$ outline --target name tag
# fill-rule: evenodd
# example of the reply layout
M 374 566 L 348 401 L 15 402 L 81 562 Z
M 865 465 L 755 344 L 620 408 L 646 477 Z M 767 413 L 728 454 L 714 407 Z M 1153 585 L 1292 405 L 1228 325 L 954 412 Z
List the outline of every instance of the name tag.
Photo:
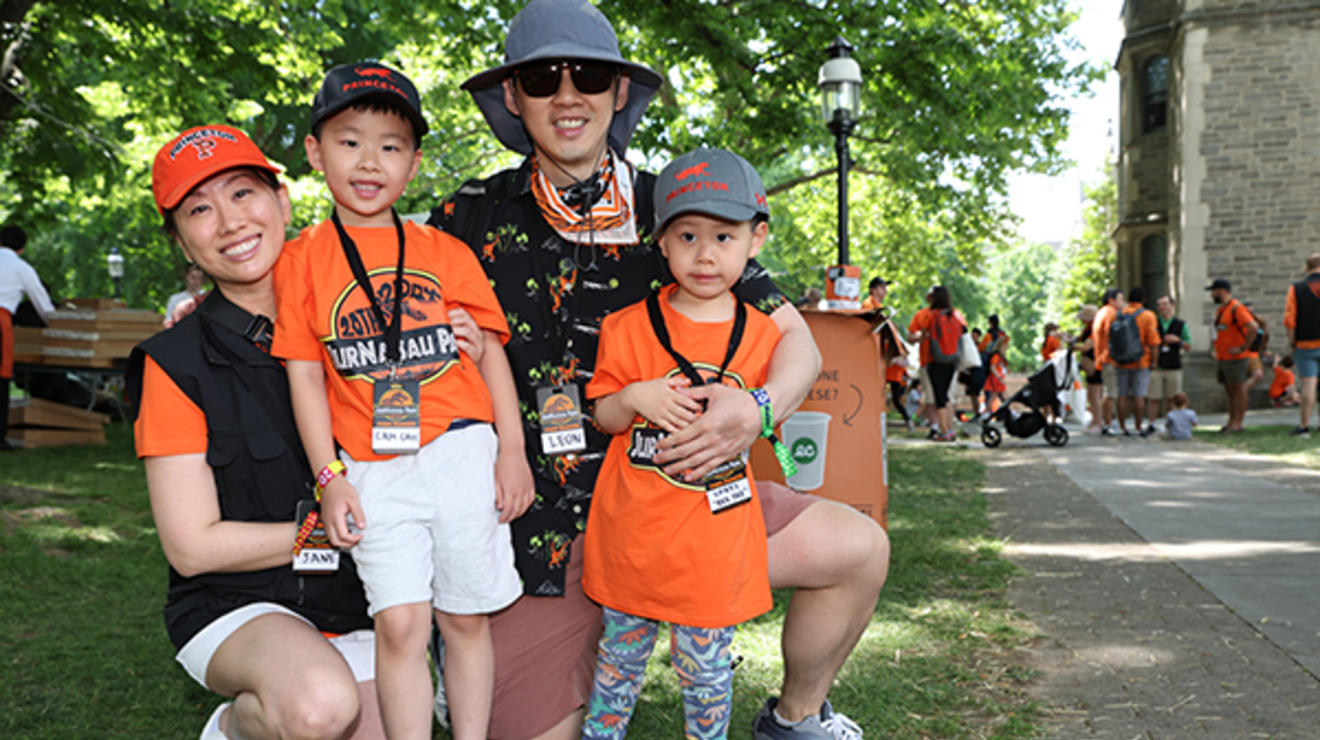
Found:
M 420 383 L 415 379 L 378 381 L 374 386 L 373 422 L 372 431 L 372 450 L 378 454 L 415 454 L 420 448 Z
M 339 564 L 340 552 L 330 544 L 324 528 L 318 518 L 294 556 L 293 571 L 306 575 L 331 574 L 338 570 Z M 296 518 L 300 525 L 300 532 L 310 517 L 319 511 L 315 501 L 308 499 L 298 501 Z
M 544 455 L 556 455 L 584 450 L 586 446 L 585 431 L 582 418 L 580 397 L 577 385 L 568 384 L 554 387 L 541 387 L 535 391 L 541 431 L 541 446 Z
M 703 480 L 705 486 L 708 505 L 713 513 L 718 513 L 750 501 L 752 497 L 751 486 L 747 474 L 745 462 L 741 456 L 725 462 L 718 467 Z

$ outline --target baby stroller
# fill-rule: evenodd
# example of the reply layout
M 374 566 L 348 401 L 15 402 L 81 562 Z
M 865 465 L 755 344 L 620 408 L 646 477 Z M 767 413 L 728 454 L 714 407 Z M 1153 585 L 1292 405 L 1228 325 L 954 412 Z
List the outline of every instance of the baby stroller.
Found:
M 1045 439 L 1049 445 L 1059 447 L 1066 445 L 1069 438 L 1068 430 L 1057 422 L 1048 423 L 1043 409 L 1050 408 L 1053 419 L 1062 419 L 1062 406 L 1059 389 L 1070 387 L 1069 382 L 1074 373 L 1071 352 L 1058 353 L 1030 376 L 1026 385 L 1016 393 L 982 424 L 980 439 L 987 448 L 998 447 L 1002 441 L 1002 434 L 996 422 L 1003 425 L 1003 430 L 1016 437 L 1027 438 L 1042 430 Z M 1028 407 L 1027 412 L 1014 409 L 1015 405 Z

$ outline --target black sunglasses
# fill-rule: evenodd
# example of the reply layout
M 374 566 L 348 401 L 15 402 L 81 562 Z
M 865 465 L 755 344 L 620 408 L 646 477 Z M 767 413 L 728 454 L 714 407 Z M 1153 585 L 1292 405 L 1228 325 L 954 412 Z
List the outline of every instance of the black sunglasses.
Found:
M 558 91 L 562 78 L 562 71 L 568 69 L 574 86 L 580 93 L 591 95 L 602 93 L 608 90 L 614 81 L 617 71 L 615 66 L 607 63 L 584 61 L 557 61 L 537 63 L 519 68 L 514 73 L 525 95 L 537 98 L 550 97 Z

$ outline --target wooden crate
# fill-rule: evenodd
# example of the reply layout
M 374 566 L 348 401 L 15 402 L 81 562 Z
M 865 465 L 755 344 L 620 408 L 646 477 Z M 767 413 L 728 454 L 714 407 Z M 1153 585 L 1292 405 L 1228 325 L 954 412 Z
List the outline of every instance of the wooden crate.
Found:
M 104 428 L 93 430 L 71 429 L 56 429 L 29 427 L 15 429 L 11 428 L 8 432 L 8 438 L 19 443 L 22 447 L 27 448 L 74 445 L 106 445 L 106 440 Z
M 106 443 L 105 426 L 110 420 L 109 415 L 37 398 L 11 399 L 8 411 L 9 428 L 6 437 L 26 448 L 68 445 L 102 445 Z

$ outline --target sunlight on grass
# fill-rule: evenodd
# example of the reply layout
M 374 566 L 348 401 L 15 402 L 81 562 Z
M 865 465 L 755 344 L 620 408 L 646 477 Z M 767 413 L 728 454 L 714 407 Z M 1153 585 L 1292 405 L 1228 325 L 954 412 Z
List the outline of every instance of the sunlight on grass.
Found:
M 1293 427 L 1285 425 L 1267 426 L 1249 426 L 1241 433 L 1224 435 L 1208 429 L 1197 429 L 1194 436 L 1198 440 L 1249 453 L 1270 457 L 1284 464 L 1320 470 L 1320 448 L 1315 439 L 1300 439 L 1287 434 Z
M 76 527 L 38 524 L 24 528 L 33 538 L 41 542 L 52 545 L 65 545 L 73 543 L 91 542 L 99 544 L 111 544 L 120 543 L 124 541 L 120 535 L 108 527 L 100 526 L 90 526 Z

